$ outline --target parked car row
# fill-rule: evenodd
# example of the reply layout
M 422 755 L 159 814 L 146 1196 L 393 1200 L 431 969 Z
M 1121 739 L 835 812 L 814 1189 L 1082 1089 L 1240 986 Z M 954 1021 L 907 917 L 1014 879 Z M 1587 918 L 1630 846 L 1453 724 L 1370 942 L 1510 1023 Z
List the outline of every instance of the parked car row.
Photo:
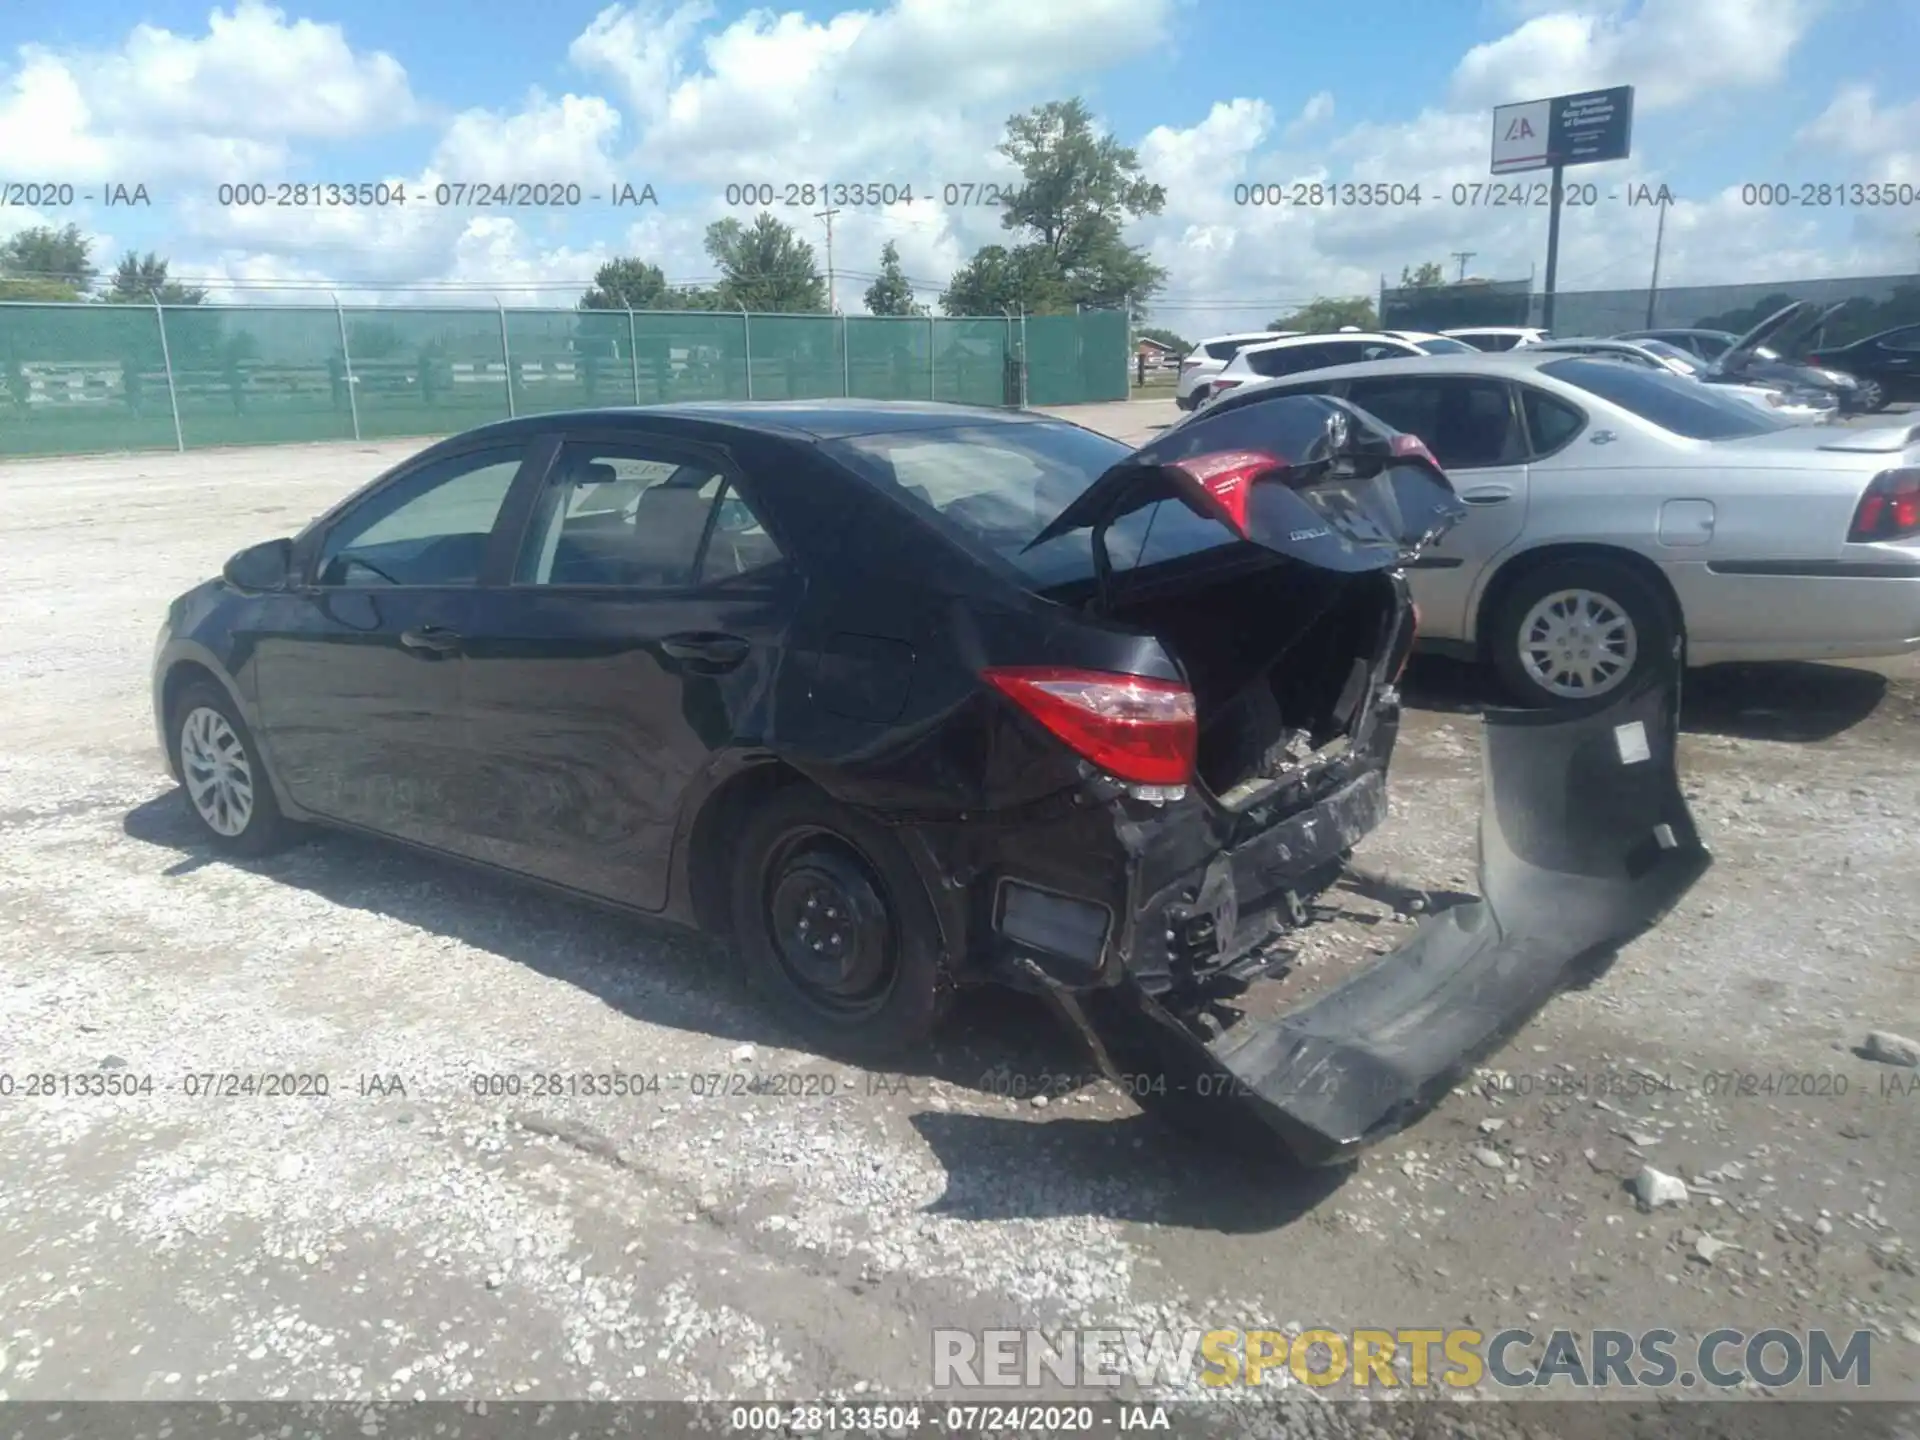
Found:
M 1885 656 L 1920 649 L 1920 424 L 1861 429 L 1798 424 L 1738 396 L 1739 385 L 1703 383 L 1664 366 L 1602 352 L 1605 342 L 1541 343 L 1508 351 L 1376 360 L 1242 385 L 1166 433 L 1271 395 L 1317 395 L 1345 400 L 1397 430 L 1421 437 L 1468 506 L 1466 518 L 1411 563 L 1424 647 L 1486 663 L 1516 702 L 1530 706 L 1579 705 L 1620 692 L 1682 640 L 1689 664 Z
M 1537 327 L 1467 327 L 1439 333 L 1401 330 L 1362 331 L 1352 326 L 1335 333 L 1249 332 L 1203 341 L 1183 362 L 1176 397 L 1181 410 L 1196 410 L 1249 383 L 1347 363 L 1470 351 L 1497 353 L 1546 347 L 1562 352 L 1611 355 L 1627 363 L 1663 369 L 1722 389 L 1726 395 L 1799 423 L 1819 423 L 1844 415 L 1877 412 L 1893 399 L 1920 398 L 1920 326 L 1896 329 L 1827 352 L 1806 350 L 1806 343 L 1840 307 L 1793 302 L 1742 335 L 1707 329 L 1646 330 L 1613 336 L 1556 337 Z M 1838 363 L 1843 360 L 1862 371 L 1858 375 Z M 1804 350 L 1802 360 L 1786 358 Z
M 1279 335 L 1240 344 L 1222 369 L 1195 382 L 1189 409 L 1202 408 L 1234 389 L 1251 382 L 1355 362 L 1443 353 L 1473 353 L 1472 345 L 1435 333 L 1398 330 L 1371 332 L 1349 327 L 1335 333 Z

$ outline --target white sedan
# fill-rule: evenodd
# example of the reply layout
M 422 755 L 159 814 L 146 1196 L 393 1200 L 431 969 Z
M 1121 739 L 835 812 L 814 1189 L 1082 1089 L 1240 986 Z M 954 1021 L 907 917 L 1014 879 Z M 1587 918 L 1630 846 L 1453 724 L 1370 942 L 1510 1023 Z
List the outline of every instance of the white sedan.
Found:
M 1791 391 L 1782 386 L 1747 383 L 1713 373 L 1707 363 L 1678 347 L 1656 339 L 1628 340 L 1575 337 L 1538 342 L 1540 351 L 1608 356 L 1651 368 L 1662 368 L 1690 379 L 1715 385 L 1723 394 L 1777 413 L 1780 419 L 1804 423 L 1824 423 L 1837 417 L 1838 405 L 1829 395 L 1805 391 Z
M 1335 394 L 1427 443 L 1469 508 L 1466 519 L 1418 556 L 1409 573 L 1427 648 L 1489 663 L 1517 703 L 1560 707 L 1610 695 L 1683 642 L 1687 664 L 1877 657 L 1920 649 L 1920 425 L 1848 428 L 1791 424 L 1691 379 L 1613 359 L 1529 347 L 1499 354 L 1443 355 L 1353 364 L 1241 387 L 1209 406 L 1208 415 L 1286 394 Z

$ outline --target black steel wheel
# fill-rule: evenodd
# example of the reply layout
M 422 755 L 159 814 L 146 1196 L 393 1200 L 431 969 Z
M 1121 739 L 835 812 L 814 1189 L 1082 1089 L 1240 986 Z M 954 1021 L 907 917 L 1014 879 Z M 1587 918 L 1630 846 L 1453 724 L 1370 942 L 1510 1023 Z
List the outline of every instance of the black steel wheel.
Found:
M 819 1009 L 853 1018 L 881 1007 L 899 972 L 895 921 L 879 882 L 852 847 L 828 830 L 800 827 L 784 836 L 766 862 L 762 919 L 776 957 L 792 984 L 804 991 Z
M 893 1053 L 924 1041 L 943 1017 L 952 993 L 936 918 L 918 874 L 891 835 L 812 790 L 798 787 L 776 795 L 748 821 L 740 837 L 732 903 L 733 934 L 753 987 L 784 1019 L 827 1048 L 866 1054 Z

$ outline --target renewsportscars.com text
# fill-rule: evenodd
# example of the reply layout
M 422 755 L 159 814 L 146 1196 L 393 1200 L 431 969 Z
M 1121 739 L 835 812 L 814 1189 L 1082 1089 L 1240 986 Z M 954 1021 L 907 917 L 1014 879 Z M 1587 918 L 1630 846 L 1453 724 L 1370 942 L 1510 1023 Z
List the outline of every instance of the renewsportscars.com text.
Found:
M 1699 1388 L 1724 1391 L 1745 1385 L 1867 1388 L 1871 1383 L 1873 1332 L 1715 1329 L 1690 1340 L 1669 1329 L 1623 1330 L 1422 1328 L 1309 1330 L 1224 1329 L 1205 1331 L 1072 1330 L 1050 1334 L 1026 1330 L 935 1330 L 933 1337 L 934 1386 L 940 1391 L 1054 1386 L 1102 1390 L 1129 1383 L 1140 1386 L 1256 1387 L 1286 1385 L 1471 1389 L 1488 1385 L 1503 1388 Z

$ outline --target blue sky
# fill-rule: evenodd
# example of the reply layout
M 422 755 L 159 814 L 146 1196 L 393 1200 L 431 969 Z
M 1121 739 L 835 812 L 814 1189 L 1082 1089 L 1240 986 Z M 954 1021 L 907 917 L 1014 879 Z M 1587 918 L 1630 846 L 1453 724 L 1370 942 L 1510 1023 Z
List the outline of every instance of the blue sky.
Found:
M 441 0 L 288 0 L 288 4 L 14 0 L 0 7 L 0 181 L 147 181 L 151 210 L 0 207 L 0 234 L 30 223 L 77 221 L 108 251 L 154 248 L 224 298 L 268 300 L 326 287 L 357 298 L 415 299 L 468 286 L 516 303 L 563 303 L 606 257 L 639 253 L 685 281 L 710 274 L 699 236 L 721 214 L 727 180 L 931 182 L 994 178 L 992 147 L 1009 112 L 1079 93 L 1168 189 L 1167 211 L 1134 227 L 1171 274 L 1159 316 L 1188 335 L 1263 321 L 1284 303 L 1374 288 L 1382 273 L 1470 250 L 1470 273 L 1523 277 L 1544 258 L 1544 211 L 1458 209 L 1437 200 L 1455 181 L 1485 181 L 1491 104 L 1616 83 L 1638 87 L 1633 159 L 1580 174 L 1610 195 L 1643 181 L 1673 192 L 1662 274 L 1675 284 L 1920 269 L 1920 206 L 1878 211 L 1743 205 L 1742 182 L 1882 181 L 1920 188 L 1920 4 L 1890 0 L 1372 0 L 1363 6 L 1252 0 L 871 0 L 867 6 L 477 5 Z M 221 181 L 560 180 L 597 194 L 621 178 L 656 185 L 658 209 L 234 212 L 215 203 Z M 990 214 L 921 203 L 842 212 L 835 235 L 840 300 L 853 308 L 887 238 L 929 292 L 997 228 Z M 1645 283 L 1656 215 L 1607 202 L 1567 221 L 1560 279 L 1566 289 Z M 1424 185 L 1419 208 L 1261 214 L 1231 203 L 1235 183 L 1320 179 Z M 798 210 L 781 212 L 824 252 L 821 224 Z

